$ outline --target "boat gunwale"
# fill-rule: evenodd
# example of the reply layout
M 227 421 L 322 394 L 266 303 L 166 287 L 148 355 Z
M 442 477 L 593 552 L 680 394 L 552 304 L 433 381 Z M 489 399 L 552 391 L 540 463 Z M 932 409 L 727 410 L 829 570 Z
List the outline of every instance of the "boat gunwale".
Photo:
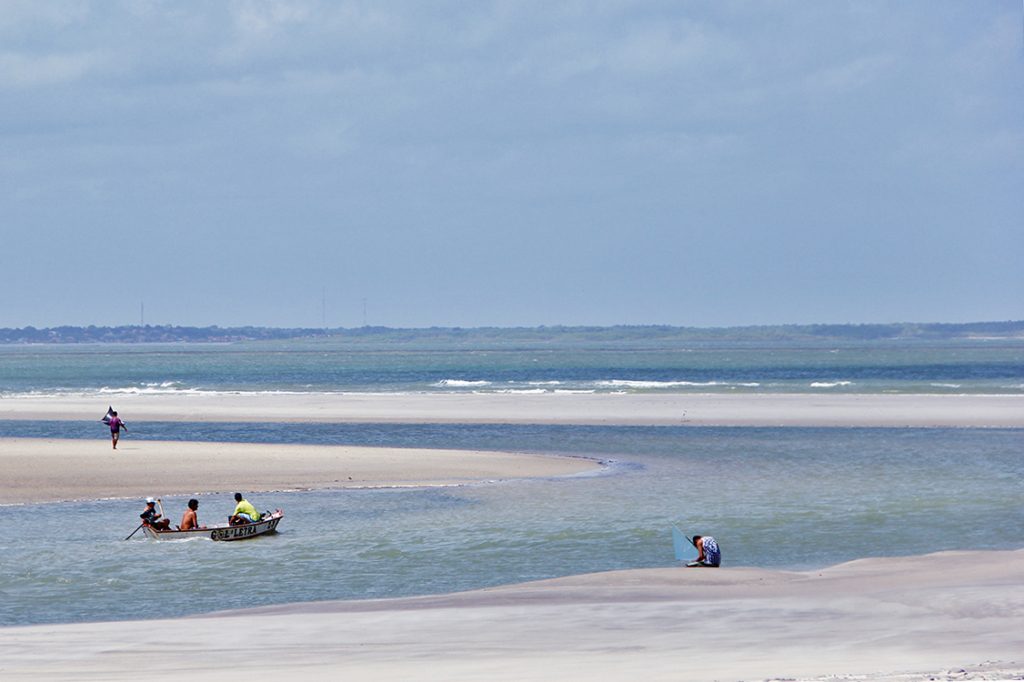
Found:
M 212 533 L 216 531 L 237 528 L 242 528 L 266 525 L 268 528 L 240 538 L 223 538 L 218 541 L 230 541 L 255 537 L 266 534 L 272 530 L 276 530 L 276 525 L 283 517 L 283 510 L 278 509 L 273 512 L 264 514 L 259 521 L 240 525 L 220 524 L 199 528 L 183 530 L 178 529 L 156 530 L 148 525 L 143 525 L 143 530 L 147 537 L 154 540 L 185 539 L 189 537 L 207 537 L 213 541 Z

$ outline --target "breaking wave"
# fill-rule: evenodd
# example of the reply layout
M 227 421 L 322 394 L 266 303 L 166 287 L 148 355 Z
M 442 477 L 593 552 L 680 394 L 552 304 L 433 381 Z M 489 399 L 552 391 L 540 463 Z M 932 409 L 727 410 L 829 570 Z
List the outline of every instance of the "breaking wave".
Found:
M 760 387 L 760 382 L 733 382 L 711 381 L 704 382 L 682 381 L 660 381 L 626 380 L 614 379 L 616 380 L 605 380 L 594 382 L 597 387 L 635 389 L 659 389 L 681 387 L 718 387 L 727 386 L 750 387 Z
M 435 387 L 466 388 L 472 388 L 477 387 L 490 386 L 492 382 L 485 380 L 472 380 L 450 379 L 443 379 L 434 384 Z

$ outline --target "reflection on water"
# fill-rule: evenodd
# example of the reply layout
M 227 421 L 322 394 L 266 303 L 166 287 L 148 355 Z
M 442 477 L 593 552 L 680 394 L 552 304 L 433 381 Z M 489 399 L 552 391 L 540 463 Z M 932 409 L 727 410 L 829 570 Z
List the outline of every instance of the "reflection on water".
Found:
M 953 548 L 1014 548 L 1024 546 L 1024 501 L 1019 491 L 1024 475 L 1024 430 L 800 429 L 521 426 L 197 425 L 188 432 L 189 439 L 220 440 L 230 431 L 263 441 L 402 445 L 414 440 L 420 447 L 489 448 L 582 454 L 615 461 L 609 475 L 475 485 L 455 488 L 256 493 L 247 496 L 260 509 L 282 507 L 286 514 L 277 534 L 234 544 L 197 539 L 166 543 L 126 537 L 135 527 L 145 494 L 160 494 L 158 480 L 139 499 L 0 507 L 0 624 L 11 624 L 162 617 L 290 601 L 387 597 L 445 592 L 599 570 L 673 565 L 670 525 L 718 537 L 727 566 L 815 567 L 864 556 L 914 554 Z M 201 522 L 221 522 L 234 507 L 229 494 L 199 496 Z M 166 512 L 176 522 L 189 496 L 163 497 Z M 55 421 L 34 435 L 71 435 L 72 427 Z M 165 439 L 176 427 L 147 424 L 144 436 Z

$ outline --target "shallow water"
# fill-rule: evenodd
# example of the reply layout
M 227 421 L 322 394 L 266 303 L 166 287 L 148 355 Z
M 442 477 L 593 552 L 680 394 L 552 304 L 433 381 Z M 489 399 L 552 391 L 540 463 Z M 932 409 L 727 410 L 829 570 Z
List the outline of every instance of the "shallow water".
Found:
M 173 616 L 264 604 L 339 598 L 369 598 L 438 593 L 593 571 L 673 565 L 670 525 L 719 538 L 726 564 L 790 568 L 820 567 L 859 557 L 914 554 L 954 548 L 1016 548 L 1024 546 L 1024 430 L 736 428 L 465 425 L 195 424 L 183 435 L 180 425 L 136 422 L 129 438 L 331 443 L 534 451 L 589 456 L 609 462 L 603 474 L 560 479 L 500 482 L 451 488 L 255 493 L 248 496 L 260 509 L 282 507 L 286 513 L 278 534 L 240 543 L 216 543 L 201 539 L 160 543 L 126 535 L 136 526 L 142 500 L 117 500 L 0 507 L 0 625 Z M 91 425 L 68 422 L 0 423 L 0 435 L 91 437 L 101 446 L 105 438 Z M 234 507 L 228 494 L 200 496 L 200 520 L 218 522 Z M 163 497 L 168 516 L 178 520 L 187 497 Z M 160 494 L 158 481 L 140 496 Z

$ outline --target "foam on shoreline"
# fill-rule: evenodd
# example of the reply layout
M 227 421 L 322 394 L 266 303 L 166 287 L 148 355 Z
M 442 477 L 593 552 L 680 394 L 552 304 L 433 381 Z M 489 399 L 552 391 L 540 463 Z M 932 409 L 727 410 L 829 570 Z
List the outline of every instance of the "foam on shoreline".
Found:
M 544 392 L 538 393 L 383 394 L 277 393 L 148 394 L 118 396 L 116 407 L 127 421 L 235 422 L 585 424 L 632 425 L 872 427 L 1024 427 L 1024 395 L 854 394 L 611 394 Z M 98 420 L 107 407 L 108 396 L 84 395 L 76 396 L 19 396 L 0 399 L 0 420 Z

